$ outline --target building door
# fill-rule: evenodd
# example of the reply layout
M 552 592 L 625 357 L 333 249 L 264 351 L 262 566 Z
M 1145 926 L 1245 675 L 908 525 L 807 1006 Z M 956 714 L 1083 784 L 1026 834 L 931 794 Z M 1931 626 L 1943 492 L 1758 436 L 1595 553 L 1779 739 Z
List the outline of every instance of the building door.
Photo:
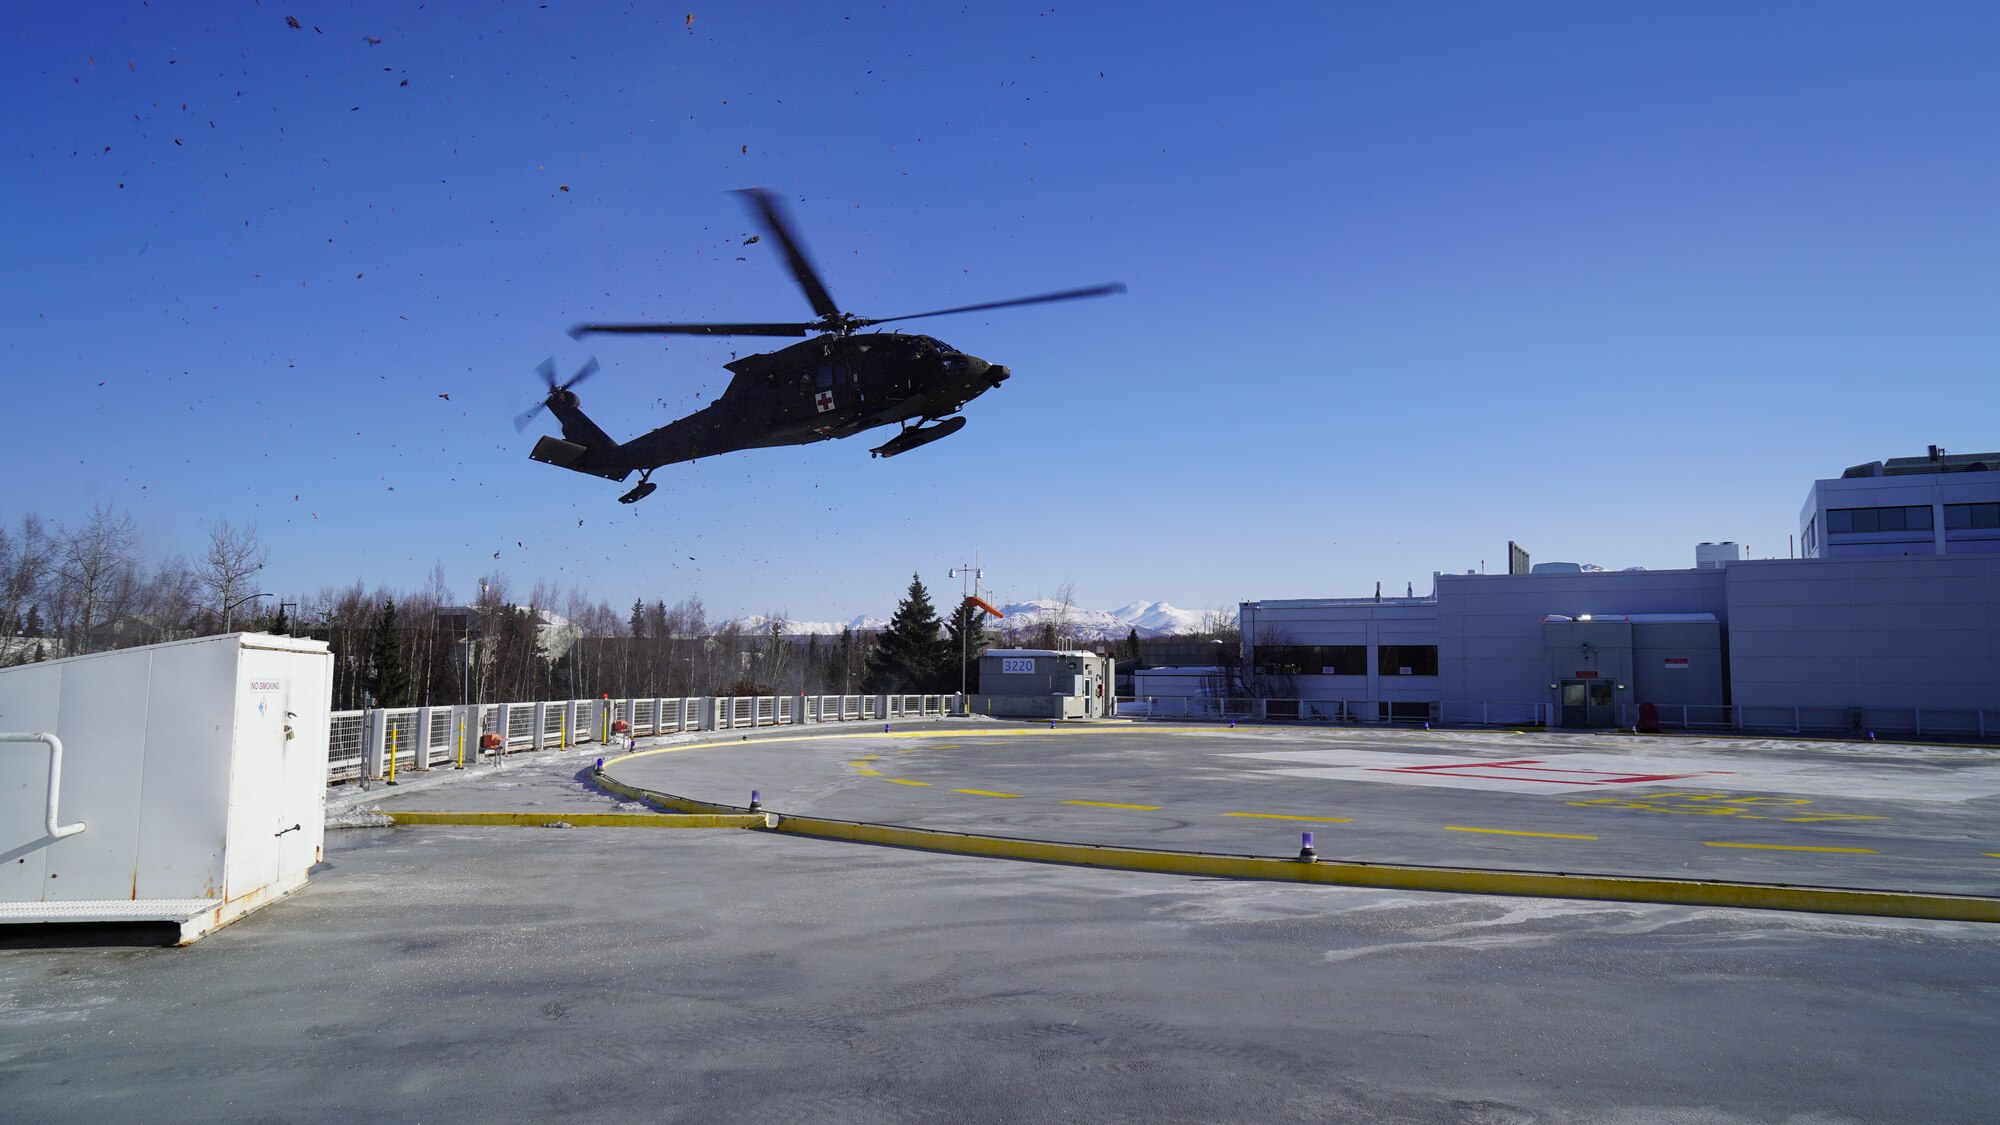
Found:
M 1615 725 L 1614 684 L 1600 680 L 1564 680 L 1561 686 L 1561 726 L 1577 728 L 1607 728 Z

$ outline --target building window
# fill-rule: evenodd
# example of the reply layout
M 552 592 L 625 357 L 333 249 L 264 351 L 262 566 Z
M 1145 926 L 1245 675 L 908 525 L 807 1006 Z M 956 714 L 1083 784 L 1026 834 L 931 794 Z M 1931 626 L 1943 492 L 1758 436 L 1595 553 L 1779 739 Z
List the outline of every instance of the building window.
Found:
M 1957 530 L 1979 528 L 2000 528 L 2000 503 L 1976 503 L 1972 504 L 1945 504 L 1945 526 L 1947 530 Z
M 1259 675 L 1366 675 L 1366 645 L 1307 646 L 1289 645 L 1259 645 L 1253 650 L 1254 670 Z
M 1385 676 L 1408 675 L 1438 676 L 1438 650 L 1436 645 L 1384 645 L 1379 647 L 1377 666 L 1379 674 Z
M 1928 506 L 1901 506 L 1895 507 L 1832 509 L 1828 511 L 1828 531 L 1832 534 L 1915 531 L 1928 531 L 1933 529 L 1932 509 Z

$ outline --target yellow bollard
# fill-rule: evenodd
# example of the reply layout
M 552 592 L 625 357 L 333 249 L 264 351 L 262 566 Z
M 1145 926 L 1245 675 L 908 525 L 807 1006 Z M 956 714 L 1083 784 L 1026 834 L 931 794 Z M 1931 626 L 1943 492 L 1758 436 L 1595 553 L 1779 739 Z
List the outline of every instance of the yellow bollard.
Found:
M 462 716 L 458 719 L 457 728 L 457 763 L 455 768 L 460 770 L 464 769 L 464 720 Z
M 397 730 L 392 726 L 389 732 L 390 741 L 387 784 L 396 785 Z

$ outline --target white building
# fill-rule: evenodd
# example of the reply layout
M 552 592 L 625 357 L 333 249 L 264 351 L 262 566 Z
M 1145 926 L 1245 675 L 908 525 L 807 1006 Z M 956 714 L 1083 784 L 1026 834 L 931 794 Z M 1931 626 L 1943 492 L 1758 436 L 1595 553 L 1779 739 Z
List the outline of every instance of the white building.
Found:
M 1799 518 L 1801 553 L 1804 558 L 1873 557 L 1942 554 L 2000 553 L 2000 453 L 1950 454 L 1932 445 L 1927 456 L 1898 458 L 1862 464 L 1845 470 L 1840 478 L 1814 481 Z
M 1942 453 L 1853 468 L 1842 479 L 1815 482 L 1801 525 L 1811 528 L 1806 559 L 1738 560 L 1733 544 L 1706 544 L 1693 570 L 1544 570 L 1507 575 L 1439 574 L 1431 597 L 1250 601 L 1241 604 L 1242 689 L 1272 718 L 1469 722 L 1535 722 L 1578 727 L 1630 726 L 1656 711 L 1664 725 L 1858 732 L 1872 730 L 1992 737 L 2000 734 L 2000 471 L 2000 454 L 1955 457 Z

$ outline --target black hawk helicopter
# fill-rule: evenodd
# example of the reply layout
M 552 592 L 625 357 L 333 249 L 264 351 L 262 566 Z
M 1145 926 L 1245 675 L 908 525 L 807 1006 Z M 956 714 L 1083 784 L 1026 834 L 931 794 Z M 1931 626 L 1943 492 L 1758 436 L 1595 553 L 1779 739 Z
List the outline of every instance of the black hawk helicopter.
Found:
M 720 398 L 695 413 L 620 444 L 582 413 L 573 387 L 598 369 L 594 357 L 569 381 L 558 384 L 552 359 L 539 368 L 549 390 L 544 400 L 515 420 L 520 430 L 545 406 L 561 422 L 563 437 L 542 436 L 529 456 L 537 461 L 620 482 L 637 470 L 640 482 L 619 500 L 632 504 L 655 491 L 650 473 L 666 465 L 744 449 L 794 445 L 846 437 L 878 426 L 901 424 L 900 433 L 870 451 L 872 456 L 890 457 L 947 436 L 964 427 L 964 417 L 952 417 L 968 402 L 1010 378 L 1010 368 L 963 353 L 932 337 L 894 332 L 857 335 L 857 330 L 894 321 L 1100 296 L 1125 291 L 1117 283 L 885 318 L 859 317 L 839 310 L 785 217 L 776 196 L 762 188 L 738 191 L 763 229 L 782 249 L 791 272 L 819 319 L 800 323 L 694 323 L 580 324 L 568 330 L 573 339 L 592 334 L 815 337 L 774 352 L 749 355 L 724 365 L 734 376 Z

